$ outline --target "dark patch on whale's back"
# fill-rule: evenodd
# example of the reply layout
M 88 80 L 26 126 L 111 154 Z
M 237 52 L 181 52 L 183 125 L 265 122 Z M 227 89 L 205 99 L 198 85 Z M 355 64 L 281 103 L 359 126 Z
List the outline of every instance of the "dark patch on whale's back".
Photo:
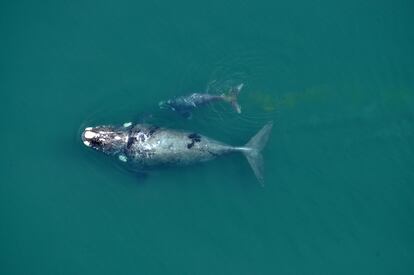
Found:
M 200 142 L 201 140 L 201 136 L 199 134 L 195 133 L 192 133 L 188 135 L 188 139 L 189 137 L 190 139 L 195 141 L 196 142 Z
M 129 137 L 127 143 L 127 149 L 130 149 L 133 144 L 138 140 L 136 136 L 135 135 L 141 132 L 141 129 L 136 127 L 135 127 L 131 129 L 129 133 Z
M 128 140 L 127 145 L 127 149 L 130 149 L 133 143 L 137 141 L 137 139 L 134 135 L 133 137 L 129 137 Z
M 200 142 L 201 140 L 201 136 L 199 134 L 195 133 L 192 133 L 188 135 L 188 137 L 191 141 L 191 142 L 187 144 L 187 148 L 190 149 L 193 147 L 196 142 Z

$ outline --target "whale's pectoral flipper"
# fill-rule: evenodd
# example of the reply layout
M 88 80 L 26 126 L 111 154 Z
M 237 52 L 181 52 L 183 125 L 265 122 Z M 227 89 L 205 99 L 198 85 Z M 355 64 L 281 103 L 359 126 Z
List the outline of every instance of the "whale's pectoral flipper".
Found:
M 254 137 L 250 139 L 250 140 L 244 147 L 243 153 L 247 159 L 250 165 L 253 170 L 255 175 L 262 186 L 264 185 L 263 169 L 264 171 L 263 158 L 261 152 L 268 140 L 273 124 L 273 122 L 268 122 Z

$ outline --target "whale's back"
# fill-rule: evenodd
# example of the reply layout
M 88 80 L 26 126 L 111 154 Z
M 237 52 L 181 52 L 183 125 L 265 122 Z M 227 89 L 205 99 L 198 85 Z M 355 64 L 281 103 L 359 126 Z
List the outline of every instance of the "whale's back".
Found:
M 144 135 L 143 132 L 149 132 L 144 130 L 137 133 L 129 138 L 133 140 L 126 152 L 129 160 L 139 166 L 146 168 L 157 166 L 182 166 L 211 160 L 218 156 L 226 153 L 232 151 L 232 147 L 196 133 L 178 131 L 160 128 L 150 135 Z

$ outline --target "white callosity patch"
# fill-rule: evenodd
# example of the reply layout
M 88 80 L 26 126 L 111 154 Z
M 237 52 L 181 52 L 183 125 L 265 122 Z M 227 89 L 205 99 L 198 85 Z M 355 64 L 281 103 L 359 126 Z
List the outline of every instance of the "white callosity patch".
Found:
M 124 155 L 122 154 L 118 156 L 119 160 L 123 162 L 127 162 L 127 157 Z
M 86 140 L 84 140 L 83 143 L 87 146 L 89 147 L 90 146 L 90 142 Z
M 84 136 L 86 139 L 91 139 L 97 136 L 97 133 L 90 131 L 85 131 Z
M 127 122 L 123 124 L 123 128 L 124 126 L 126 128 L 131 126 L 132 124 L 132 122 Z

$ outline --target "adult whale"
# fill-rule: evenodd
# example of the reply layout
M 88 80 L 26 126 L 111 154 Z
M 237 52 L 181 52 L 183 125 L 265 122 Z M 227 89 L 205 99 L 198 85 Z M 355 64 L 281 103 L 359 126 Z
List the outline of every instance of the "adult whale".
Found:
M 240 152 L 246 157 L 256 176 L 259 182 L 263 185 L 264 180 L 263 173 L 263 160 L 260 152 L 264 147 L 267 141 L 272 128 L 273 122 L 268 122 L 264 127 L 243 146 L 232 146 L 193 132 L 182 131 L 163 128 L 145 124 L 137 124 L 127 123 L 122 126 L 107 126 L 87 127 L 83 132 L 81 138 L 85 145 L 111 156 L 118 157 L 120 161 L 127 163 L 135 169 L 141 170 L 165 166 L 182 166 L 200 162 L 208 161 L 220 156 L 231 153 Z

